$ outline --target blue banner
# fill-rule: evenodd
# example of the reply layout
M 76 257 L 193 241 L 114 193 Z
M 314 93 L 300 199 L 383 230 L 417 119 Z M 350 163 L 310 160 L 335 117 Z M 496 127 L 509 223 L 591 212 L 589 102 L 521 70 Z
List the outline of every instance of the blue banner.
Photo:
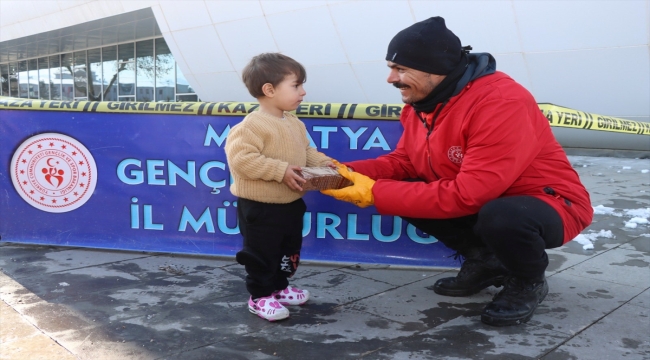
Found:
M 231 180 L 224 151 L 225 141 L 230 129 L 245 116 L 113 113 L 29 110 L 0 110 L 0 233 L 1 241 L 111 249 L 232 256 L 242 247 L 236 216 L 236 198 L 229 191 Z M 315 192 L 309 192 L 305 197 L 307 212 L 304 219 L 302 259 L 329 262 L 375 263 L 414 266 L 457 266 L 458 262 L 449 257 L 452 252 L 434 238 L 422 233 L 398 217 L 379 215 L 373 207 L 362 209 Z M 340 161 L 373 158 L 391 151 L 396 144 L 402 131 L 400 122 L 392 120 L 360 120 L 303 117 L 314 147 Z

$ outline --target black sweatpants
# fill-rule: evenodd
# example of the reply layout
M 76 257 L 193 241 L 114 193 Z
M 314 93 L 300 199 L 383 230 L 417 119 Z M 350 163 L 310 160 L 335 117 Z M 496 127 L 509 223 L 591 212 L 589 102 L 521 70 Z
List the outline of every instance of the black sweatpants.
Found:
M 243 237 L 243 249 L 237 255 L 238 261 L 244 265 L 247 273 L 246 280 L 246 288 L 254 299 L 271 295 L 274 291 L 285 289 L 288 285 L 288 280 L 295 272 L 298 267 L 302 242 L 303 217 L 307 207 L 302 199 L 286 204 L 272 204 L 259 202 L 239 197 L 237 209 L 240 231 Z
M 450 248 L 462 254 L 470 248 L 475 247 L 486 247 L 492 250 L 497 258 L 515 276 L 525 278 L 540 278 L 548 265 L 548 258 L 545 249 L 558 247 L 562 245 L 564 236 L 562 219 L 553 207 L 538 199 L 530 196 L 513 196 L 495 199 L 489 202 L 481 208 L 478 214 L 458 218 L 446 219 L 434 219 L 404 218 L 404 220 L 412 224 L 417 228 L 433 236 Z

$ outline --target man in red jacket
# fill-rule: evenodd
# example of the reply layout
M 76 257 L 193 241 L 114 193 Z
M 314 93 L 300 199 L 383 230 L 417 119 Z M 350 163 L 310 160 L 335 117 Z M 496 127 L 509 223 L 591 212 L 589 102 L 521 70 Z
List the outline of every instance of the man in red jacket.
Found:
M 338 171 L 354 182 L 353 186 L 338 190 L 328 190 L 323 193 L 362 207 L 375 205 L 379 213 L 399 216 L 458 252 L 465 259 L 457 276 L 439 279 L 434 286 L 435 293 L 448 296 L 470 296 L 490 286 L 504 287 L 485 308 L 481 318 L 484 323 L 497 326 L 507 326 L 527 322 L 549 291 L 544 273 L 549 261 L 545 249 L 558 247 L 571 240 L 591 223 L 593 215 L 589 195 L 556 139 L 533 97 L 527 90 L 504 73 L 497 71 L 495 59 L 488 53 L 469 53 L 470 47 L 462 47 L 460 41 L 446 26 L 443 18 L 433 17 L 401 30 L 390 42 L 386 58 L 389 69 L 388 82 L 398 88 L 405 104 L 400 119 L 404 131 L 394 151 L 375 159 L 347 162 Z

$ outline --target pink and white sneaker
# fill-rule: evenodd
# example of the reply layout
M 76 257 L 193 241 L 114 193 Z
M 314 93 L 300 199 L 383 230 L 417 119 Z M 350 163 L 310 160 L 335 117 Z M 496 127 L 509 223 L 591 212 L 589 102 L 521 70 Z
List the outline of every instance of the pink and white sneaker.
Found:
M 290 314 L 288 310 L 273 297 L 273 295 L 268 296 L 260 298 L 255 301 L 250 296 L 248 303 L 248 308 L 251 313 L 255 314 L 260 317 L 271 322 L 288 318 Z
M 276 291 L 272 295 L 280 304 L 285 305 L 301 305 L 309 300 L 310 294 L 308 290 L 302 290 L 290 285 L 283 290 Z

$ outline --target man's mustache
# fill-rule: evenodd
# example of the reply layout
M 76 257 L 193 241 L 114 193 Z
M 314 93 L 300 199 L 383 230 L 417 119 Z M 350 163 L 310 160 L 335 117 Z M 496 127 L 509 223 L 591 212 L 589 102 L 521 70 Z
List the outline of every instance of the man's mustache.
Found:
M 392 83 L 393 86 L 397 88 L 402 88 L 409 87 L 409 86 L 403 83 L 399 82 L 394 82 L 396 83 Z

